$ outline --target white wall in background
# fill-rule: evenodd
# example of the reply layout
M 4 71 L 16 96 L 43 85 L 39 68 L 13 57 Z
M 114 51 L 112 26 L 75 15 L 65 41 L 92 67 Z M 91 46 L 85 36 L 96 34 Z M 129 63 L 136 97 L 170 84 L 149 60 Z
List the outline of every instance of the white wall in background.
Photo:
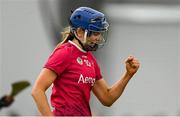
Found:
M 99 107 L 99 109 L 94 109 L 95 113 L 99 113 L 101 115 L 165 115 L 178 115 L 180 109 L 178 105 L 179 100 L 178 96 L 180 92 L 179 91 L 179 76 L 180 76 L 178 64 L 180 63 L 179 55 L 179 51 L 178 49 L 180 45 L 179 40 L 179 33 L 180 25 L 168 24 L 143 24 L 123 23 L 111 22 L 110 34 L 108 38 L 108 42 L 103 48 L 96 53 L 98 60 L 101 65 L 102 71 L 107 82 L 111 85 L 120 78 L 124 70 L 124 65 L 123 63 L 126 57 L 130 54 L 132 54 L 138 58 L 141 64 L 139 71 L 137 73 L 129 83 L 124 93 L 121 97 L 113 106 L 109 108 L 105 108 L 99 105 L 101 104 L 93 100 L 92 103 L 93 107 Z
M 102 115 L 158 115 L 180 115 L 180 96 L 180 84 L 179 80 L 180 76 L 180 66 L 179 68 L 180 60 L 180 49 L 179 51 L 180 43 L 180 6 L 156 5 L 145 5 L 131 4 L 133 5 L 123 4 L 120 5 L 116 4 L 108 4 L 104 7 L 110 22 L 110 27 L 108 39 L 108 43 L 104 47 L 104 48 L 98 51 L 96 55 L 101 65 L 102 71 L 104 73 L 104 77 L 111 86 L 114 83 L 119 79 L 122 74 L 124 70 L 124 60 L 129 54 L 133 54 L 140 60 L 141 66 L 138 72 L 130 82 L 125 90 L 124 94 L 121 97 L 111 108 L 104 108 L 95 100 L 92 101 L 92 107 L 98 107 L 98 109 L 93 109 L 95 113 Z
M 2 70 L 2 59 L 1 61 L 2 57 L 1 59 L 2 53 L 1 55 L 2 51 L 2 15 L 1 17 L 2 9 L 2 5 L 0 3 L 0 93 L 1 91 L 1 85 L 2 87 L 1 81 L 2 83 L 1 79 L 2 75 L 1 76 L 2 72 L 1 74 Z

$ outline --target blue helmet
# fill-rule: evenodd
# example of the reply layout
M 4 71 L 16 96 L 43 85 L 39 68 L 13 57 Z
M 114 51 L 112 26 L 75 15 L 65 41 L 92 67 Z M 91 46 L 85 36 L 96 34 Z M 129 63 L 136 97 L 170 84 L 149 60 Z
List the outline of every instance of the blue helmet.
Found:
M 107 22 L 104 14 L 98 11 L 88 7 L 80 7 L 78 8 L 74 11 L 73 12 L 70 18 L 70 25 L 72 29 L 75 29 L 80 27 L 81 28 L 88 31 L 88 33 L 93 32 L 104 32 L 108 30 L 108 26 L 109 26 L 108 22 Z

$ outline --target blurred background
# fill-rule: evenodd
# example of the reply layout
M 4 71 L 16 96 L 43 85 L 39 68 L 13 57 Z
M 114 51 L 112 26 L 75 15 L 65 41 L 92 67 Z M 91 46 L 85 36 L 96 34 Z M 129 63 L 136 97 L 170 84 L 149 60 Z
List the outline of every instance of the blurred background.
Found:
M 100 66 L 105 80 L 111 85 L 117 81 L 124 72 L 124 61 L 127 56 L 131 54 L 137 57 L 141 63 L 141 66 L 138 72 L 129 83 L 123 94 L 110 108 L 102 106 L 93 94 L 90 102 L 93 115 L 106 116 L 104 115 L 112 116 L 117 115 L 122 116 L 126 115 L 157 116 L 176 116 L 180 115 L 180 0 L 0 0 L 0 97 L 5 94 L 9 94 L 11 89 L 10 84 L 19 80 L 28 80 L 32 85 L 16 97 L 15 102 L 8 108 L 0 109 L 0 115 L 8 116 L 9 115 L 29 115 L 33 116 L 39 114 L 31 95 L 31 88 L 44 64 L 57 43 L 61 41 L 61 37 L 60 33 L 64 27 L 68 26 L 68 19 L 71 14 L 70 11 L 80 6 L 88 6 L 101 11 L 105 13 L 110 23 L 110 27 L 108 36 L 108 40 L 104 47 L 93 53 L 95 55 Z M 47 91 L 47 95 L 50 96 L 51 88 Z

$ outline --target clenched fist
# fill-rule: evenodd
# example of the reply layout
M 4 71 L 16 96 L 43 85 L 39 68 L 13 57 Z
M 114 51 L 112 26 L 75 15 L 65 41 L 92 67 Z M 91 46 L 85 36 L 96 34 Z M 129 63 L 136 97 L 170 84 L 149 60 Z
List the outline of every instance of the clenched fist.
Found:
M 140 65 L 139 61 L 133 56 L 132 55 L 128 56 L 128 57 L 125 62 L 126 63 L 126 67 L 127 73 L 128 75 L 133 76 L 137 71 Z

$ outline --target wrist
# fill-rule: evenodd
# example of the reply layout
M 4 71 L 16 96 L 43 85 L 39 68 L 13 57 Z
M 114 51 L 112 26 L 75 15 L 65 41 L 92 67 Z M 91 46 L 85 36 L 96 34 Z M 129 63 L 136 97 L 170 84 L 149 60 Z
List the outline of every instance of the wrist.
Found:
M 132 78 L 134 74 L 133 74 L 126 72 L 125 71 L 125 76 L 124 74 L 125 78 L 130 79 Z

